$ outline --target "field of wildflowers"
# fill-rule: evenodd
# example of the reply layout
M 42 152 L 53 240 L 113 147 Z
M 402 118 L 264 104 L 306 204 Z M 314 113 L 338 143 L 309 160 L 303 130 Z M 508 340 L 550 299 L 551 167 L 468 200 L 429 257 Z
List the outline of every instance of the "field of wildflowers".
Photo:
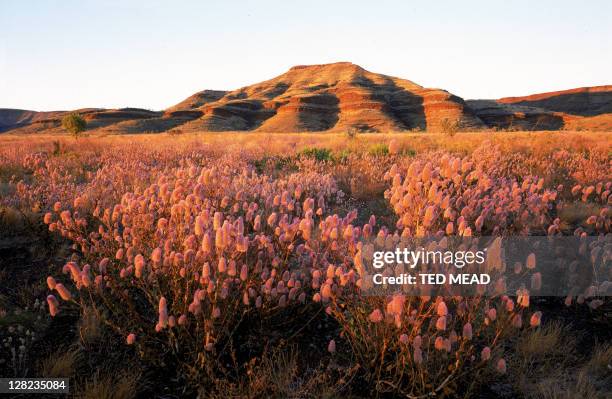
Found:
M 526 294 L 515 296 L 363 296 L 364 273 L 362 263 L 368 239 L 381 248 L 392 247 L 405 238 L 432 236 L 556 236 L 597 237 L 600 245 L 590 255 L 610 275 L 612 256 L 612 141 L 607 133 L 462 133 L 450 138 L 439 135 L 296 135 L 215 134 L 71 138 L 7 136 L 0 138 L 0 238 L 3 290 L 0 294 L 1 375 L 72 377 L 81 397 L 375 397 L 608 397 L 612 392 L 611 306 L 608 297 L 589 292 L 563 298 L 539 298 Z M 527 259 L 524 268 L 536 269 L 535 259 Z M 121 388 L 115 392 L 103 391 L 110 384 Z

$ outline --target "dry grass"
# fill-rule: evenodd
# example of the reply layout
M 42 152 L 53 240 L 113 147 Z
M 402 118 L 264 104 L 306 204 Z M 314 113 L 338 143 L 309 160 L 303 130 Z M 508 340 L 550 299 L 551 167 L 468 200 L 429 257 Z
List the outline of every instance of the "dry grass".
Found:
M 576 151 L 610 148 L 611 136 L 609 132 L 494 132 L 462 132 L 453 137 L 438 134 L 416 133 L 392 133 L 360 134 L 354 139 L 348 138 L 345 134 L 335 133 L 247 133 L 243 132 L 201 133 L 186 133 L 178 136 L 166 134 L 91 136 L 79 139 L 77 143 L 68 136 L 43 134 L 34 136 L 27 136 L 29 153 L 33 150 L 48 150 L 53 140 L 59 140 L 66 151 L 88 151 L 100 146 L 123 146 L 127 144 L 136 144 L 151 147 L 157 147 L 171 139 L 174 148 L 189 147 L 194 145 L 223 148 L 227 151 L 259 151 L 268 154 L 280 154 L 295 153 L 306 147 L 325 147 L 334 150 L 350 149 L 356 151 L 366 151 L 375 143 L 387 143 L 394 139 L 403 148 L 421 152 L 429 150 L 442 149 L 461 152 L 467 152 L 476 148 L 486 141 L 493 141 L 505 150 L 516 152 L 526 152 L 551 151 L 562 148 L 572 148 Z M 14 151 L 20 151 L 17 144 L 25 139 L 23 135 L 2 134 L 0 138 L 0 145 L 14 145 Z
M 211 396 L 220 398 L 233 397 L 274 398 L 335 398 L 342 397 L 342 393 L 346 391 L 350 384 L 356 370 L 342 370 L 332 363 L 326 366 L 321 364 L 316 367 L 309 367 L 304 364 L 303 355 L 299 353 L 296 347 L 292 347 L 285 349 L 275 349 L 270 353 L 264 354 L 261 358 L 253 359 L 247 367 L 246 378 L 235 385 L 222 380 L 217 388 L 217 393 Z
M 576 346 L 575 337 L 570 329 L 554 322 L 539 329 L 528 330 L 519 340 L 515 354 L 512 360 L 513 380 L 518 391 L 528 398 L 553 399 L 598 398 L 609 398 L 612 381 L 612 347 L 608 344 L 597 346 L 589 357 L 584 358 L 581 349 Z
M 101 375 L 97 374 L 83 384 L 80 388 L 75 397 L 79 399 L 131 399 L 137 396 L 140 375 L 130 370 L 122 370 L 120 371 L 110 371 L 106 374 Z
M 101 323 L 97 316 L 91 307 L 86 307 L 88 308 L 83 309 L 81 319 L 79 325 L 79 334 L 81 342 L 84 346 L 88 347 L 95 344 L 99 342 L 103 335 L 103 332 Z
M 40 373 L 41 377 L 56 378 L 66 378 L 74 375 L 78 368 L 78 366 L 81 360 L 81 353 L 75 348 L 68 348 L 66 349 L 60 349 L 41 362 Z

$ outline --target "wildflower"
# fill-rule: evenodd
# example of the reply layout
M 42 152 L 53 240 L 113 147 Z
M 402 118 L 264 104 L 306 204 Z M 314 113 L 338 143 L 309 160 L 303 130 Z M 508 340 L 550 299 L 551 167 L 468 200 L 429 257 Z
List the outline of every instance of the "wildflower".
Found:
M 399 338 L 399 341 L 403 344 L 407 344 L 409 341 L 408 335 L 404 334 L 401 334 Z
M 220 257 L 219 259 L 218 266 L 218 271 L 219 273 L 223 273 L 226 271 L 227 267 L 226 260 L 224 257 Z
M 324 303 L 327 303 L 330 299 L 332 295 L 332 289 L 331 285 L 326 283 L 326 284 L 323 285 L 321 289 L 321 298 Z
M 481 357 L 482 361 L 487 361 L 490 359 L 491 355 L 491 350 L 488 346 L 484 348 L 483 349 L 481 352 Z
M 539 326 L 541 323 L 541 319 L 542 313 L 541 311 L 537 311 L 533 313 L 530 319 L 530 326 L 535 327 Z
M 465 339 L 470 340 L 472 339 L 472 334 L 473 334 L 471 322 L 470 324 L 469 322 L 465 324 L 463 328 L 463 334 L 462 334 Z
M 231 259 L 229 262 L 227 274 L 232 277 L 236 276 L 237 272 L 236 268 L 236 264 L 235 260 Z
M 107 267 L 110 261 L 110 259 L 108 258 L 103 258 L 99 263 L 99 270 L 101 274 L 106 274 L 107 272 Z
M 165 297 L 161 297 L 159 301 L 158 311 L 159 315 L 158 323 L 161 328 L 162 329 L 167 327 L 168 323 L 168 316 L 167 301 Z
M 527 258 L 526 263 L 526 267 L 529 269 L 534 269 L 536 266 L 536 258 L 534 253 L 530 253 Z
M 137 278 L 141 278 L 143 274 L 143 271 L 145 266 L 145 262 L 144 258 L 141 254 L 137 254 L 134 260 L 135 270 L 135 275 Z
M 438 316 L 446 316 L 448 313 L 448 309 L 444 301 L 440 301 L 437 306 L 437 312 Z
M 519 289 L 517 292 L 517 301 L 518 305 L 525 308 L 529 307 L 530 298 L 529 291 L 525 289 Z
M 85 287 L 90 287 L 92 284 L 91 276 L 90 274 L 90 270 L 91 268 L 89 264 L 86 264 L 81 272 L 80 277 L 81 284 Z
M 71 299 L 73 297 L 72 296 L 68 289 L 66 289 L 64 285 L 60 283 L 57 283 L 55 287 L 55 289 L 63 300 L 67 301 Z
M 505 374 L 506 372 L 506 363 L 505 359 L 502 358 L 498 360 L 496 367 L 497 371 L 501 374 Z
M 49 309 L 50 314 L 52 317 L 56 315 L 59 311 L 59 303 L 55 296 L 53 295 L 48 295 L 47 297 L 47 301 Z
M 205 255 L 211 253 L 212 247 L 212 240 L 210 235 L 207 231 L 204 235 L 203 240 L 202 238 L 201 248 Z
M 242 281 L 246 281 L 248 277 L 248 266 L 245 264 L 243 264 L 241 268 L 240 275 L 241 282 Z
M 130 333 L 127 337 L 126 339 L 126 343 L 129 345 L 133 345 L 135 343 L 136 339 L 136 337 L 134 333 Z
M 383 320 L 383 316 L 381 311 L 379 309 L 375 309 L 369 316 L 369 320 L 373 323 L 378 323 L 382 321 Z
M 161 263 L 162 259 L 162 249 L 158 247 L 154 249 L 151 255 L 151 260 L 156 264 L 157 264 Z
M 446 227 L 446 234 L 448 235 L 452 235 L 454 232 L 454 223 L 449 221 Z
M 438 336 L 435 341 L 434 346 L 436 350 L 446 350 L 446 346 L 444 338 L 440 336 Z
M 395 294 L 392 299 L 387 305 L 387 313 L 391 314 L 392 315 L 401 316 L 404 307 L 405 297 L 404 295 Z
M 48 288 L 51 290 L 54 290 L 56 286 L 56 281 L 52 276 L 48 276 L 46 281 L 47 281 Z
M 336 344 L 334 340 L 333 339 L 329 341 L 328 348 L 328 352 L 333 353 L 336 351 Z

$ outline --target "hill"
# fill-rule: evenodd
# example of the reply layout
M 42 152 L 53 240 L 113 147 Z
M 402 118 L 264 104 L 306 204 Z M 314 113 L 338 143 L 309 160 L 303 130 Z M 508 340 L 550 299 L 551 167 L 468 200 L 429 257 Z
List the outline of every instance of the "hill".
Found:
M 592 130 L 612 130 L 612 86 L 589 87 L 518 97 L 508 97 L 495 100 L 465 100 L 444 90 L 425 88 L 411 81 L 368 71 L 350 62 L 340 62 L 329 64 L 296 66 L 272 79 L 232 91 L 204 90 L 196 93 L 166 110 L 157 112 L 138 108 L 104 109 L 78 109 L 88 122 L 88 131 L 92 133 L 143 133 L 171 131 L 177 129 L 184 132 L 207 131 L 256 131 L 260 132 L 349 131 L 381 132 L 415 130 L 437 131 L 448 122 L 456 123 L 461 129 L 472 130 L 491 128 L 518 130 L 550 130 L 569 129 Z M 66 111 L 40 112 L 0 108 L 0 131 L 10 130 L 17 133 L 60 132 L 61 118 Z
M 442 90 L 424 88 L 410 81 L 370 72 L 352 63 L 341 62 L 332 64 L 301 66 L 293 67 L 287 72 L 273 79 L 226 93 L 216 101 L 203 102 L 200 106 L 192 107 L 189 99 L 171 108 L 173 110 L 197 110 L 203 113 L 200 117 L 182 126 L 184 130 L 224 131 L 229 130 L 254 130 L 266 132 L 337 131 L 352 129 L 364 131 L 390 131 L 432 128 L 439 125 L 443 119 L 458 120 L 462 126 L 474 128 L 483 126 L 482 122 L 472 114 L 462 99 Z
M 612 130 L 612 86 L 585 87 L 561 91 L 542 93 L 519 97 L 508 97 L 495 100 L 468 100 L 467 103 L 477 116 L 488 126 L 504 128 L 515 128 L 525 130 L 555 130 L 559 129 L 600 130 Z

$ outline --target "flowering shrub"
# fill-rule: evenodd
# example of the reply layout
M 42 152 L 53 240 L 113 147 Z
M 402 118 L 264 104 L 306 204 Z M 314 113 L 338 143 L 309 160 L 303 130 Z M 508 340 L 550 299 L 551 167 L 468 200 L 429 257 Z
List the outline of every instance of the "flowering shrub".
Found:
M 300 322 L 300 308 L 321 308 L 339 327 L 320 349 L 327 357 L 359 366 L 361 376 L 373 390 L 410 396 L 451 393 L 483 370 L 505 374 L 508 370 L 504 344 L 518 329 L 537 328 L 546 316 L 531 308 L 528 291 L 512 297 L 406 296 L 398 294 L 388 297 L 363 295 L 364 273 L 361 259 L 366 241 L 383 249 L 408 238 L 430 236 L 603 235 L 610 232 L 610 161 L 601 153 L 585 154 L 560 150 L 534 157 L 486 145 L 467 155 L 440 149 L 408 157 L 396 140 L 388 145 L 389 154 L 351 152 L 340 158 L 327 151 L 322 159 L 314 152 L 282 154 L 282 163 L 259 162 L 259 152 L 231 151 L 200 145 L 161 150 L 128 145 L 122 152 L 81 144 L 81 152 L 52 156 L 49 152 L 12 150 L 1 154 L 0 169 L 10 170 L 7 194 L 0 199 L 2 205 L 36 209 L 51 232 L 70 241 L 74 252 L 61 271 L 47 278 L 49 311 L 52 317 L 73 306 L 90 309 L 143 357 L 152 363 L 177 365 L 188 384 L 209 389 L 236 353 L 238 328 L 257 336 L 256 326 L 276 317 Z M 380 214 L 369 216 L 371 208 L 350 209 L 358 201 L 370 201 L 378 195 L 393 212 L 392 222 L 382 226 Z M 563 219 L 563 212 L 577 203 L 590 206 L 578 223 Z M 576 300 L 596 307 L 602 304 L 595 294 L 576 294 Z M 592 249 L 593 262 L 605 262 L 605 240 Z M 535 259 L 527 258 L 525 267 L 535 269 Z M 563 173 L 563 182 L 556 181 L 556 173 Z

